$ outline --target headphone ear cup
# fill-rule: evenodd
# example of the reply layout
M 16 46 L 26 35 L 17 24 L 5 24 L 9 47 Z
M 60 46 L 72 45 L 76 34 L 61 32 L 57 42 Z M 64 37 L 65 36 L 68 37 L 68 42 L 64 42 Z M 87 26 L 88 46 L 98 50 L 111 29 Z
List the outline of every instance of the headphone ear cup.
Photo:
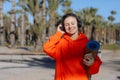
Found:
M 82 25 L 82 23 L 79 19 L 78 21 L 78 27 L 79 29 Z
M 65 27 L 63 25 L 61 28 L 62 31 L 65 31 Z

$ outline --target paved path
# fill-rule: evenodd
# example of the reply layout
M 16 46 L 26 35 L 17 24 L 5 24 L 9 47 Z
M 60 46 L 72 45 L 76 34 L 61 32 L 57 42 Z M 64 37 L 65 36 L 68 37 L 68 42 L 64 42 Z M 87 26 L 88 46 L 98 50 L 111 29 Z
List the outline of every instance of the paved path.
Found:
M 54 61 L 47 56 L 41 55 L 0 55 L 0 80 L 53 80 L 54 74 Z
M 1 54 L 0 57 L 0 80 L 53 80 L 54 76 L 54 72 L 55 64 L 54 60 L 53 60 L 47 56 L 45 55 L 5 55 Z M 92 76 L 92 80 L 120 80 L 120 51 L 113 52 L 113 51 L 102 50 L 102 59 L 103 63 L 101 67 L 100 72 L 97 74 Z
M 93 76 L 93 80 L 120 80 L 120 51 L 108 51 L 104 50 L 103 52 L 102 50 L 102 59 L 103 63 L 98 74 L 94 75 Z

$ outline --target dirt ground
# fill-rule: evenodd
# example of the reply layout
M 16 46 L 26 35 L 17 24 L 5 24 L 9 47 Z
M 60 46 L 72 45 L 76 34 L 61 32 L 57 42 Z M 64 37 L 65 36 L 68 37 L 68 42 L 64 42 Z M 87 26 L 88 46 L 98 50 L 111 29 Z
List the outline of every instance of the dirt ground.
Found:
M 30 51 L 24 49 L 12 50 L 8 50 L 10 49 L 4 47 L 0 48 L 0 80 L 53 80 L 54 76 L 55 62 L 49 56 L 45 55 L 39 55 L 37 54 L 33 55 L 29 54 L 29 55 L 22 54 L 16 55 L 12 53 L 18 53 L 22 52 L 27 53 L 25 52 L 29 53 Z M 100 69 L 99 73 L 92 76 L 92 80 L 120 80 L 120 50 L 115 51 L 105 50 L 101 50 L 102 54 L 101 53 L 101 58 L 103 62 L 103 63 Z M 7 54 L 3 54 L 3 52 L 5 53 Z

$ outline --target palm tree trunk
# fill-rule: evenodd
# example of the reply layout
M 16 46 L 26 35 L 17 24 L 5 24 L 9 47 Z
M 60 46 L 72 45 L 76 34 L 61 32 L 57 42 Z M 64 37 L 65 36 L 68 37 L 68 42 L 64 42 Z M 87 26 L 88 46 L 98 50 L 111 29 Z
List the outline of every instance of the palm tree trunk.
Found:
M 15 5 L 15 1 L 13 0 L 12 1 L 12 5 L 11 18 L 11 26 L 10 37 L 10 41 L 11 47 L 15 47 L 15 13 L 14 9 Z
M 1 20 L 0 25 L 0 45 L 4 45 L 5 37 L 5 33 L 4 29 L 3 20 L 2 8 L 3 0 L 1 0 L 0 3 L 0 22 Z
M 92 26 L 91 30 L 90 34 L 91 32 L 90 36 L 90 40 L 94 40 L 95 39 L 94 36 L 95 28 L 96 27 Z
M 22 10 L 22 20 L 21 33 L 21 46 L 24 46 L 25 44 L 25 28 L 24 23 L 25 25 L 24 16 L 25 11 L 23 7 Z M 24 5 L 23 4 L 23 6 L 24 6 Z
M 39 27 L 44 27 L 39 29 L 41 29 L 41 32 L 39 33 L 41 33 L 39 37 L 38 37 L 36 50 L 39 51 L 37 50 L 43 51 L 42 48 L 43 43 L 47 40 L 45 40 L 46 34 L 46 0 L 43 0 L 42 9 L 42 22 L 43 24 Z M 41 36 L 41 34 L 42 34 L 42 35 Z
M 55 25 L 54 27 L 55 21 L 54 12 L 51 11 L 50 14 L 50 21 L 49 32 L 49 36 L 51 36 L 55 31 Z
M 42 45 L 45 41 L 46 33 L 46 0 L 43 0 L 43 16 L 42 14 L 43 22 L 43 26 L 44 26 L 43 30 L 42 41 Z

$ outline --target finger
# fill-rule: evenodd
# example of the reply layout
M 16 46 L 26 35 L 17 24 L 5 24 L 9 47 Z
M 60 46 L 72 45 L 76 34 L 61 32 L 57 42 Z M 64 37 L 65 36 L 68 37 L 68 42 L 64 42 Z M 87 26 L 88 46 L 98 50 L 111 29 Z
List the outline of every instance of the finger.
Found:
M 90 60 L 88 60 L 84 59 L 83 62 L 85 65 L 90 66 L 94 63 L 94 59 Z

